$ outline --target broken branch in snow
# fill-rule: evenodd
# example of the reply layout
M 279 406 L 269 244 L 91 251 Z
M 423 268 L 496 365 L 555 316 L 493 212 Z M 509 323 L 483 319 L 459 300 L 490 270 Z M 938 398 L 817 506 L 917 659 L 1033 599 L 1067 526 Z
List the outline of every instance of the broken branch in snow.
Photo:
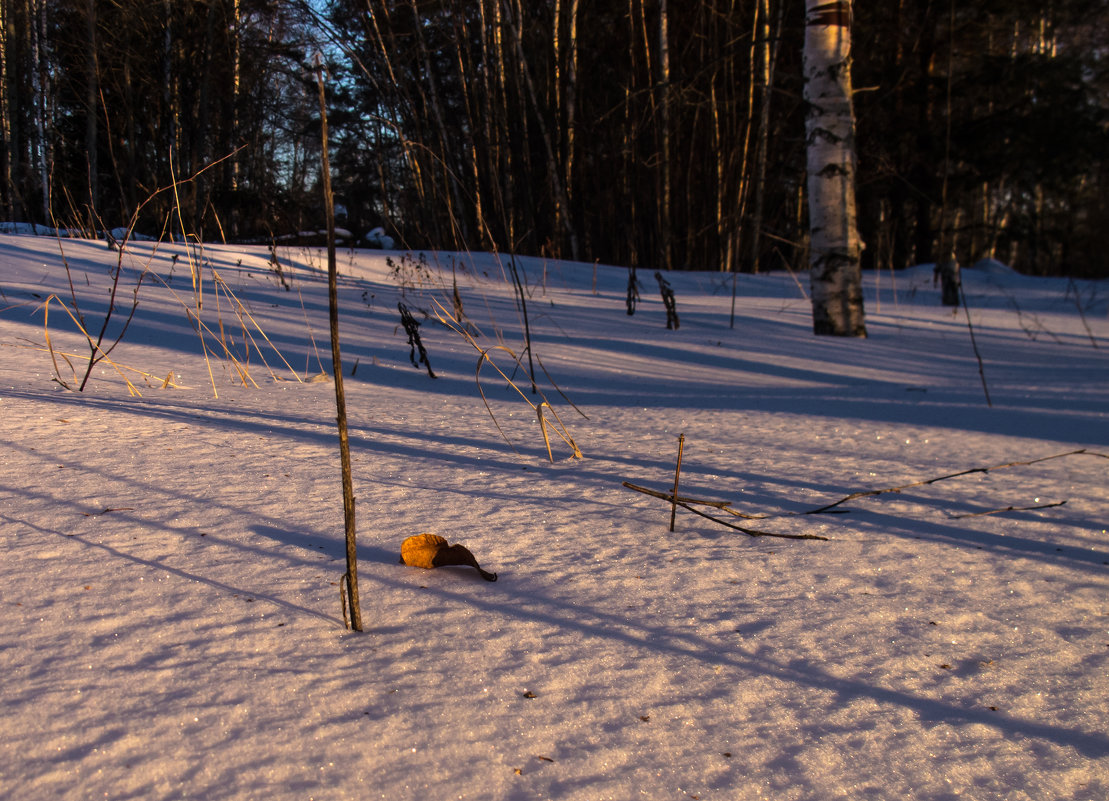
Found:
M 848 495 L 830 504 L 796 514 L 819 514 L 826 513 L 842 504 L 855 499 L 889 493 L 899 492 L 905 489 L 933 484 L 942 481 L 977 473 L 985 473 L 1006 468 L 1020 466 L 1026 466 L 1054 459 L 1081 454 L 1085 454 L 1103 458 L 1109 458 L 1104 454 L 1091 452 L 1086 449 L 1080 449 L 1025 461 L 1017 461 L 986 467 L 968 469 L 959 472 L 888 488 L 856 492 Z
M 106 507 L 98 512 L 82 512 L 81 515 L 88 517 L 99 516 L 113 512 L 130 511 L 134 511 L 134 508 L 130 507 Z
M 714 517 L 694 507 L 694 504 L 715 508 L 737 516 L 744 516 L 730 508 L 730 502 L 724 501 L 710 501 L 678 496 L 672 493 L 666 493 L 639 486 L 625 481 L 622 486 L 642 493 L 668 501 L 674 506 L 679 506 L 705 518 L 731 529 L 739 531 L 753 537 L 771 537 L 791 539 L 805 539 L 827 541 L 828 538 L 818 535 L 774 533 L 742 527 Z
M 647 488 L 625 481 L 623 486 L 648 495 L 666 500 L 674 499 L 677 502 L 707 506 L 715 508 L 722 509 L 731 505 L 731 501 L 717 501 L 697 499 L 685 496 L 674 496 L 673 494 L 654 490 Z
M 707 519 L 731 529 L 739 531 L 753 537 L 770 537 L 790 539 L 812 540 L 827 541 L 828 537 L 810 534 L 789 534 L 769 532 L 741 527 L 719 519 L 699 510 L 688 504 L 679 501 L 677 505 Z
M 1021 507 L 1010 506 L 1003 508 L 980 512 L 957 515 L 949 515 L 949 519 L 961 519 L 980 516 L 984 516 L 1016 511 L 1027 511 L 1057 507 L 1066 504 L 1066 500 L 1063 501 L 1035 506 Z
M 1109 459 L 1109 455 L 1084 449 L 1079 449 L 1023 461 L 1017 461 L 985 467 L 973 468 L 945 475 L 893 487 L 855 492 L 829 504 L 810 510 L 779 515 L 754 515 L 742 513 L 732 508 L 730 501 L 717 501 L 692 498 L 678 495 L 678 474 L 676 470 L 674 490 L 668 493 L 650 489 L 624 481 L 624 487 L 670 502 L 672 507 L 671 526 L 672 532 L 674 507 L 679 506 L 719 524 L 755 537 L 766 536 L 794 539 L 828 540 L 828 538 L 816 535 L 800 535 L 780 534 L 745 528 L 719 519 L 693 507 L 706 506 L 737 517 L 750 520 L 820 514 L 842 514 L 849 510 L 836 508 L 847 502 L 860 498 L 896 492 L 914 487 L 923 486 L 976 473 L 985 473 L 1006 468 L 1030 465 L 1050 460 L 1082 454 L 1099 458 Z M 1025 511 L 1057 507 L 1066 503 L 1066 501 L 1029 507 L 1011 507 L 950 517 L 956 519 L 1015 511 Z M 681 447 L 684 443 L 684 434 L 679 445 L 678 471 L 680 471 Z

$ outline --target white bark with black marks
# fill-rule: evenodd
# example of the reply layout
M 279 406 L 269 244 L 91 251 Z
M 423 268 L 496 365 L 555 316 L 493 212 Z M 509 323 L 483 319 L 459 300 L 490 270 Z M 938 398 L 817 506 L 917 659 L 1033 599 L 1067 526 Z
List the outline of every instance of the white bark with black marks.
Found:
M 860 257 L 863 246 L 857 230 L 855 192 L 856 158 L 851 76 L 851 0 L 806 0 L 806 29 L 804 51 L 804 97 L 807 105 L 806 126 L 811 282 L 814 334 L 865 337 L 866 333 L 861 285 Z

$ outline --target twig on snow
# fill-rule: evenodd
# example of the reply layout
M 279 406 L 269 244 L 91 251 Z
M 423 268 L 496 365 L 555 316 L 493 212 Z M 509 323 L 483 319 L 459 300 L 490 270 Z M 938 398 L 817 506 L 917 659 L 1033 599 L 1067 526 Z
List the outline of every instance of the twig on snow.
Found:
M 852 493 L 830 504 L 814 509 L 795 514 L 819 514 L 826 513 L 844 503 L 858 498 L 896 492 L 915 487 L 933 484 L 941 481 L 960 477 L 976 473 L 983 473 L 1011 467 L 1032 465 L 1041 462 L 1081 454 L 1085 454 L 1105 458 L 1109 456 L 1084 449 L 1070 451 L 1025 461 L 1017 461 L 985 467 L 967 469 L 962 471 L 894 487 Z
M 780 515 L 753 515 L 740 512 L 734 509 L 730 501 L 707 500 L 677 495 L 677 470 L 674 489 L 669 492 L 654 490 L 625 481 L 621 484 L 629 489 L 670 502 L 672 507 L 671 526 L 675 507 L 679 506 L 714 522 L 755 537 L 766 536 L 793 539 L 827 540 L 828 538 L 816 535 L 797 535 L 773 533 L 743 527 L 719 519 L 694 507 L 705 506 L 746 520 L 759 520 L 774 517 L 791 517 L 804 515 L 844 513 L 848 510 L 836 508 L 849 501 L 899 491 L 978 473 L 985 473 L 1011 467 L 1026 466 L 1050 460 L 1081 454 L 1109 460 L 1109 455 L 1084 449 L 1078 449 L 1034 459 L 974 468 L 893 487 L 855 492 L 831 503 L 814 509 Z M 950 517 L 956 519 L 1009 512 L 1051 508 L 1063 505 L 1066 501 L 1028 507 L 1013 507 Z M 680 450 L 678 468 L 680 472 Z
M 693 504 L 711 507 L 738 516 L 743 516 L 729 508 L 730 502 L 724 501 L 711 501 L 688 498 L 643 487 L 625 481 L 622 486 L 636 491 L 671 502 L 672 506 L 679 506 L 705 518 L 724 526 L 741 532 L 753 537 L 772 537 L 792 539 L 805 539 L 827 541 L 826 537 L 815 535 L 774 533 L 742 527 L 719 519 L 699 510 L 694 508 Z
M 981 512 L 971 513 L 959 515 L 949 515 L 949 519 L 961 519 L 980 516 L 985 516 L 1016 511 L 1027 511 L 1057 507 L 1064 505 L 1068 501 L 1064 501 L 1034 506 L 1022 507 L 1015 507 L 1013 506 Z

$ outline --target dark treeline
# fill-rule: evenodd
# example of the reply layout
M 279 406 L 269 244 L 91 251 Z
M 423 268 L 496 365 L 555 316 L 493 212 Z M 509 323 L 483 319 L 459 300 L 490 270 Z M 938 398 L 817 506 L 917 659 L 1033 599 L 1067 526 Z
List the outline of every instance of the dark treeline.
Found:
M 315 34 L 303 16 L 288 7 L 263 0 L 0 0 L 0 96 L 4 144 L 0 166 L 4 176 L 0 205 L 8 219 L 91 228 L 125 225 L 144 202 L 139 229 L 158 235 L 164 225 L 206 238 L 252 236 L 285 231 L 297 223 L 298 209 L 316 201 L 304 197 L 306 188 L 317 180 L 319 145 L 304 134 L 318 123 L 318 107 L 313 116 L 312 74 L 304 74 L 305 54 L 313 50 Z M 157 190 L 200 173 L 197 179 L 156 195 Z
M 404 247 L 496 249 L 645 267 L 735 270 L 806 269 L 805 147 L 801 71 L 804 7 L 800 0 L 623 0 L 606 4 L 564 0 L 335 0 L 331 3 L 252 0 L 0 0 L 0 114 L 2 121 L 0 212 L 9 219 L 94 227 L 124 224 L 145 201 L 138 228 L 157 235 L 165 225 L 210 239 L 264 239 L 319 225 L 319 113 L 314 101 L 315 64 L 322 57 L 328 72 L 334 187 L 356 235 L 380 225 Z M 853 24 L 859 215 L 866 267 L 896 268 L 952 256 L 966 264 L 991 255 L 1027 272 L 1109 276 L 1108 0 L 942 2 L 899 0 L 857 5 Z M 155 190 L 200 172 L 199 177 L 148 201 Z

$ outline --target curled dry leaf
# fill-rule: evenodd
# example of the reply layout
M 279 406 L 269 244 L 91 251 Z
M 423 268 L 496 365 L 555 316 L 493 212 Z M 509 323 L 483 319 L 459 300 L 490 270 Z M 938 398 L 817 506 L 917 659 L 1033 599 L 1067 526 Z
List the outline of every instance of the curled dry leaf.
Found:
M 497 574 L 483 570 L 471 552 L 461 544 L 449 545 L 446 539 L 436 534 L 423 533 L 406 538 L 402 544 L 400 562 L 405 565 L 430 569 L 442 566 L 454 565 L 474 567 L 486 581 L 497 581 Z

